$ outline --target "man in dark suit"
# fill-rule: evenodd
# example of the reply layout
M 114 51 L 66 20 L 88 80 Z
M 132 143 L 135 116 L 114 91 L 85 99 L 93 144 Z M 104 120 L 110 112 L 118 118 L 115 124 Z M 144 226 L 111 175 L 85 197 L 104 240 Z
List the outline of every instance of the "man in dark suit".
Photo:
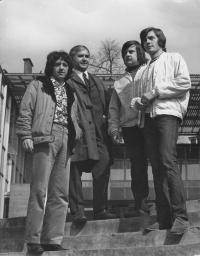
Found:
M 94 219 L 98 220 L 101 219 L 108 219 L 117 218 L 117 214 L 112 214 L 106 210 L 107 206 L 107 190 L 110 172 L 109 154 L 106 145 L 106 132 L 107 134 L 106 126 L 105 113 L 106 105 L 105 100 L 106 90 L 101 80 L 94 75 L 87 72 L 87 70 L 89 63 L 90 53 L 86 46 L 80 45 L 73 47 L 69 53 L 74 67 L 74 74 L 67 82 L 71 88 L 75 91 L 78 99 L 78 120 L 80 126 L 83 131 L 83 136 L 76 146 L 72 159 L 70 177 L 69 196 L 71 213 L 74 214 L 74 222 L 83 223 L 88 220 L 84 214 L 84 203 L 81 178 L 82 172 L 92 172 L 93 180 L 93 203 Z

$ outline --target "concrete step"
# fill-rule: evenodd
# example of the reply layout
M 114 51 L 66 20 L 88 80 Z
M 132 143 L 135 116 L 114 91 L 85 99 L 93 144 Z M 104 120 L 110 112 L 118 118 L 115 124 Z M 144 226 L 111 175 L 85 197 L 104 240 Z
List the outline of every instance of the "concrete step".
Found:
M 71 237 L 64 237 L 62 244 L 64 248 L 74 249 L 77 250 L 98 249 L 119 248 L 134 247 L 157 246 L 167 245 L 180 244 L 192 244 L 199 243 L 200 239 L 200 228 L 191 228 L 186 232 L 182 235 L 175 235 L 171 234 L 170 230 L 166 230 L 150 232 L 139 232 L 123 233 L 119 233 L 96 235 L 83 236 Z
M 108 248 L 115 248 L 115 245 L 120 247 L 147 246 L 153 246 L 157 243 L 157 245 L 164 244 L 169 244 L 180 243 L 180 241 L 184 241 L 184 243 L 198 243 L 200 240 L 200 219 L 200 212 L 196 212 L 192 213 L 189 213 L 191 228 L 183 237 L 179 236 L 174 236 L 168 231 L 159 231 L 146 233 L 144 232 L 137 233 L 145 227 L 154 223 L 156 219 L 156 216 L 143 217 L 139 218 L 119 219 L 112 220 L 92 221 L 75 228 L 73 223 L 67 223 L 65 229 L 65 236 L 63 240 L 63 244 L 66 248 L 77 249 L 88 249 L 93 246 L 91 249 L 96 249 L 96 244 L 101 246 L 97 249 Z M 0 229 L 0 252 L 9 252 L 10 250 L 17 251 L 22 251 L 24 243 L 24 227 L 8 227 Z
M 0 219 L 0 227 L 5 226 L 24 226 L 26 217 L 13 217 L 15 218 L 4 219 Z M 193 201 L 188 201 L 186 202 L 187 208 L 188 213 L 193 212 L 200 211 L 200 202 L 197 200 L 191 200 Z M 134 208 L 135 207 L 120 207 L 118 208 L 113 208 L 109 209 L 111 213 L 118 213 L 120 216 L 120 218 L 123 218 L 125 213 L 127 212 L 131 212 Z M 85 214 L 87 217 L 89 222 L 93 220 L 93 211 L 91 210 L 85 210 Z M 156 215 L 156 211 L 155 206 L 154 204 L 150 204 L 150 215 Z M 73 217 L 69 212 L 67 215 L 66 222 L 71 222 L 73 221 Z
M 128 247 L 142 247 L 146 246 L 151 247 L 164 245 L 164 247 L 174 244 L 194 244 L 200 242 L 200 231 L 198 227 L 200 227 L 200 211 L 198 211 L 199 203 L 191 203 L 187 204 L 189 209 L 196 210 L 193 212 L 188 211 L 188 215 L 191 225 L 191 229 L 182 236 L 174 236 L 168 231 L 161 231 L 146 233 L 137 231 L 142 231 L 144 227 L 153 224 L 156 220 L 156 215 L 140 217 L 138 218 L 123 218 L 110 220 L 94 221 L 89 221 L 83 225 L 67 222 L 65 228 L 65 236 L 63 240 L 63 246 L 74 250 L 72 255 L 93 255 L 92 252 L 96 255 L 120 255 L 119 253 L 122 248 L 127 252 L 125 253 L 132 253 L 132 248 L 129 252 Z M 0 219 L 0 252 L 7 252 L 14 251 L 18 252 L 23 250 L 24 246 L 24 241 L 25 219 L 24 217 L 20 218 L 4 219 Z M 125 254 L 121 250 L 121 254 L 128 255 L 130 254 Z M 90 254 L 83 254 L 87 252 Z
M 157 216 L 155 215 L 153 216 L 146 216 L 142 217 L 128 218 L 112 219 L 108 220 L 90 221 L 83 225 L 83 224 L 70 223 L 66 223 L 65 230 L 65 236 L 74 236 L 100 234 L 120 233 L 129 232 L 135 232 L 143 230 L 143 228 L 148 226 L 152 224 L 156 221 Z M 200 211 L 199 214 L 200 216 Z M 200 221 L 199 224 L 200 226 Z
M 138 232 L 132 233 L 114 234 L 86 236 L 72 237 L 66 237 L 63 239 L 62 246 L 71 250 L 79 251 L 90 250 L 103 250 L 111 248 L 113 249 L 117 249 L 135 247 L 139 248 L 140 247 L 154 247 L 163 246 L 165 247 L 171 245 L 184 245 L 199 244 L 200 238 L 200 228 L 191 228 L 183 235 L 174 235 L 168 230 L 157 231 L 151 232 Z M 7 241 L 6 242 L 6 238 L 0 246 L 2 252 L 9 252 L 11 247 L 13 251 L 25 251 L 26 251 L 26 245 L 23 250 L 23 240 L 21 240 L 19 244 L 19 239 L 15 239 Z M 14 248 L 13 246 L 18 246 Z
M 192 244 L 199 243 L 200 239 L 200 229 L 196 228 L 191 228 L 183 235 L 175 235 L 171 234 L 170 230 L 162 230 L 151 232 L 141 232 L 121 233 L 117 234 L 117 233 L 110 234 L 94 235 L 85 236 L 69 237 L 64 237 L 63 241 L 62 243 L 63 247 L 77 250 L 97 249 L 120 248 L 133 247 L 156 246 L 168 245 L 179 244 Z
M 16 217 L 14 218 L 0 219 L 0 228 L 17 227 L 24 227 L 26 223 L 26 217 Z
M 85 224 L 66 223 L 65 228 L 65 236 L 81 236 L 85 235 L 118 233 L 132 232 L 136 232 L 141 231 L 146 227 L 152 224 L 156 221 L 156 215 L 152 216 L 148 216 L 132 218 L 124 218 L 109 220 L 89 221 Z M 1 221 L 0 226 L 0 240 L 7 238 L 12 239 L 19 238 L 24 236 L 25 218 L 15 218 L 11 219 L 5 219 Z M 192 212 L 188 213 L 188 215 L 191 227 L 200 227 L 200 211 L 196 212 Z
M 117 233 L 110 234 L 94 235 L 71 237 L 64 237 L 62 244 L 63 248 L 68 248 L 72 250 L 90 250 L 105 249 L 114 248 L 116 249 L 130 247 L 134 247 L 157 246 L 179 244 L 198 244 L 200 240 L 200 228 L 190 228 L 182 235 L 177 235 L 171 234 L 170 230 L 166 230 L 150 232 L 141 232 L 121 233 L 117 234 Z M 18 250 L 23 248 L 23 239 L 20 240 L 16 238 L 12 239 L 12 244 L 18 245 L 12 250 Z M 11 247 L 11 240 L 3 239 L 4 249 L 1 251 L 9 251 Z M 26 245 L 24 249 L 26 252 Z
M 0 220 L 0 228 L 3 227 L 10 227 L 25 226 L 26 218 L 27 217 L 13 217 L 15 218 L 1 219 Z M 200 211 L 200 204 L 199 200 L 192 200 L 186 202 L 187 208 L 188 213 L 196 212 Z M 118 213 L 120 214 L 120 218 L 123 218 L 125 213 L 127 212 L 131 212 L 134 208 L 135 207 L 120 207 L 118 208 L 113 208 L 108 210 L 113 213 Z M 93 220 L 93 211 L 91 210 L 87 210 L 86 209 L 85 214 L 88 218 L 88 221 Z M 150 215 L 156 215 L 156 213 L 155 204 L 151 204 L 150 209 Z M 67 222 L 71 222 L 73 221 L 73 217 L 69 212 L 67 215 Z
M 45 252 L 41 255 L 44 256 L 120 256 L 124 255 L 129 256 L 142 256 L 144 255 L 153 256 L 199 256 L 200 254 L 200 245 L 198 244 L 192 244 L 188 245 L 169 245 L 163 246 L 141 247 L 135 248 L 137 247 L 120 248 L 116 249 L 112 248 L 108 249 L 88 250 L 71 250 L 59 252 Z M 34 255 L 32 254 L 28 254 L 25 252 L 11 252 L 9 253 L 0 253 L 0 255 L 5 256 L 23 256 Z
M 157 215 L 152 215 L 154 216 L 147 216 L 131 218 L 124 218 L 109 220 L 94 221 L 90 221 L 83 225 L 84 224 L 66 223 L 65 232 L 65 236 L 78 236 L 83 235 L 104 234 L 114 233 L 135 232 L 142 231 L 144 228 L 156 222 Z M 196 211 L 198 212 L 189 212 L 188 215 L 191 227 L 200 227 L 200 211 Z
M 134 210 L 134 206 L 131 206 L 127 207 L 117 207 L 109 209 L 109 210 L 111 213 L 115 213 L 119 214 L 121 218 L 124 218 L 124 214 L 127 212 L 130 212 Z M 190 201 L 186 201 L 187 211 L 189 212 L 200 211 L 200 201 L 196 200 L 192 200 Z M 85 214 L 88 220 L 89 221 L 93 220 L 93 210 L 89 209 L 87 210 L 85 210 Z M 157 214 L 155 204 L 151 203 L 152 204 L 149 204 L 150 215 L 155 215 Z M 67 215 L 66 222 L 72 222 L 73 220 L 73 214 L 72 216 L 69 212 Z

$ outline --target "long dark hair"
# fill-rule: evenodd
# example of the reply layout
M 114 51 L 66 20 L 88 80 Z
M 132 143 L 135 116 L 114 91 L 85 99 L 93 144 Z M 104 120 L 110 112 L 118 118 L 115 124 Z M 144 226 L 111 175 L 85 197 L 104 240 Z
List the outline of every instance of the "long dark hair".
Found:
M 47 59 L 45 69 L 45 74 L 49 79 L 52 75 L 54 66 L 56 61 L 60 59 L 64 61 L 68 64 L 68 73 L 65 79 L 66 80 L 71 76 L 73 67 L 69 54 L 67 52 L 60 50 L 62 51 L 54 51 L 50 53 L 47 55 Z
M 130 46 L 135 45 L 136 47 L 137 56 L 139 64 L 141 65 L 147 62 L 148 60 L 145 55 L 145 53 L 141 45 L 138 41 L 134 40 L 130 40 L 132 41 L 128 41 L 125 43 L 124 44 L 121 51 L 123 60 L 124 60 L 125 51 L 130 47 Z

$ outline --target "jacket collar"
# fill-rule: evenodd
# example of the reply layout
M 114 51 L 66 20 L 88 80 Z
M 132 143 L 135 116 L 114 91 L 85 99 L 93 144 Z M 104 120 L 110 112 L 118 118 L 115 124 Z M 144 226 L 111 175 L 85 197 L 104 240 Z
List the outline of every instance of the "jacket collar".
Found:
M 99 78 L 98 78 L 94 75 L 89 73 L 90 78 L 91 77 L 90 81 L 93 83 L 90 85 L 92 87 L 95 83 L 96 85 L 98 90 L 101 91 L 102 91 L 102 89 L 99 83 Z
M 43 87 L 47 93 L 51 95 L 53 100 L 56 102 L 56 97 L 54 91 L 54 87 L 50 79 L 45 76 L 43 77 L 36 77 L 36 79 L 40 81 L 43 85 Z
M 78 70 L 74 69 L 73 72 L 77 74 L 80 78 L 82 77 L 83 78 L 83 73 L 85 74 L 87 79 L 89 79 L 88 75 L 89 77 L 87 69 L 86 71 L 82 72 Z M 82 79 L 82 80 L 83 80 L 83 79 Z
M 90 73 L 88 73 L 90 81 L 90 85 L 91 87 L 95 84 L 99 92 L 101 101 L 104 107 L 105 107 L 105 99 L 103 85 L 100 84 L 98 77 L 97 77 L 94 75 Z M 73 91 L 74 84 L 80 87 L 83 90 L 87 90 L 86 86 L 85 84 L 79 76 L 74 72 L 73 73 L 69 80 L 68 79 L 69 83 L 69 85 L 72 89 Z M 76 82 L 73 84 L 74 83 L 70 83 L 70 80 Z M 79 86 L 80 85 L 82 86 Z
M 46 92 L 52 96 L 52 98 L 56 103 L 56 97 L 54 91 L 54 87 L 52 81 L 47 77 L 46 76 L 42 77 L 38 76 L 40 77 L 36 77 L 36 79 L 40 81 L 40 83 L 41 81 Z M 72 96 L 73 92 L 72 88 L 65 82 L 65 86 L 67 95 L 70 97 Z
M 82 79 L 74 72 L 73 73 L 73 77 L 72 75 L 71 80 L 73 80 L 77 83 L 83 85 L 86 89 L 86 86 Z
M 99 87 L 99 83 L 98 78 L 97 78 L 91 74 L 89 73 L 88 72 L 88 77 L 90 81 L 90 86 L 92 87 L 95 83 L 96 85 L 98 90 L 100 91 L 102 89 Z M 82 89 L 83 87 L 86 91 L 87 89 L 87 88 L 85 84 L 81 78 L 74 72 L 72 77 L 70 78 L 73 80 L 77 83 L 82 85 Z

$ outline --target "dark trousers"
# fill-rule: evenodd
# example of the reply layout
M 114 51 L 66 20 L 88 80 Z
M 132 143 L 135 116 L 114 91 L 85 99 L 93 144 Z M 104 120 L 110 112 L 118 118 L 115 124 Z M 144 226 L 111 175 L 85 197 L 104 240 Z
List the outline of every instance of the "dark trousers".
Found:
M 177 161 L 177 157 L 176 146 L 178 135 L 179 120 L 176 116 L 164 115 L 158 116 L 154 118 L 150 118 L 150 115 L 146 114 L 145 117 L 145 125 L 144 129 L 145 141 L 147 149 L 148 156 L 151 163 L 154 181 L 154 185 L 156 197 L 157 217 L 159 222 L 170 223 L 177 217 L 187 219 L 186 205 L 185 200 L 185 194 L 180 172 Z
M 93 177 L 93 209 L 94 213 L 103 210 L 107 208 L 107 193 L 109 180 L 110 170 L 109 158 L 107 150 L 104 144 L 99 141 L 97 145 L 98 149 L 99 156 L 100 160 L 87 160 L 75 162 L 71 162 L 70 179 L 69 190 L 69 194 L 70 210 L 73 215 L 78 211 L 84 211 L 84 200 L 82 190 L 82 182 L 81 180 L 82 172 L 91 172 Z
M 147 212 L 149 211 L 148 205 L 147 202 L 147 198 L 149 193 L 148 178 L 148 163 L 145 149 L 143 133 L 143 129 L 138 128 L 137 126 L 132 126 L 134 127 L 123 127 L 122 129 L 122 133 L 126 148 L 128 152 L 130 161 L 131 163 L 131 176 L 132 180 L 131 183 L 131 187 L 135 202 L 135 209 L 141 209 Z

